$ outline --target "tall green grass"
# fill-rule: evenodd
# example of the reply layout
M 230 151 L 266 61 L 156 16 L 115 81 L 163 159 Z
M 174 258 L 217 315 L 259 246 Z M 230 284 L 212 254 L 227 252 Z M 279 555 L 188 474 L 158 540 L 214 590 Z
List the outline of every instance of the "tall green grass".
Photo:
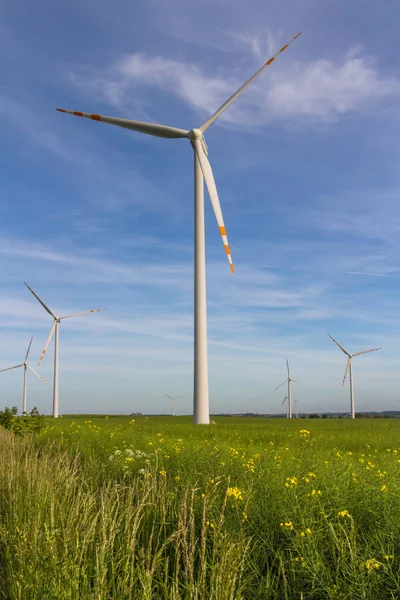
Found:
M 36 437 L 19 438 L 0 430 L 0 598 L 15 599 L 116 599 L 220 600 L 364 598 L 374 600 L 400 599 L 400 423 L 389 420 L 304 420 L 218 419 L 214 427 L 194 427 L 186 418 L 86 418 L 52 420 L 44 433 Z

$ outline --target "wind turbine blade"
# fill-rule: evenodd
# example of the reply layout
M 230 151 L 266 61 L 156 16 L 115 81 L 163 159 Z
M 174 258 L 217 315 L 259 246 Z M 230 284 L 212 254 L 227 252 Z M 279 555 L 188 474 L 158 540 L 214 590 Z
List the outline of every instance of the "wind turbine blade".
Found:
M 345 371 L 344 376 L 342 383 L 342 387 L 344 385 L 349 369 L 351 362 L 351 357 L 349 357 L 347 362 Z
M 349 358 L 350 356 L 350 354 L 336 341 L 333 337 L 328 334 L 327 334 L 330 339 L 345 353 Z
M 372 349 L 355 353 L 351 356 L 358 356 L 364 354 L 382 349 L 383 348 L 376 348 Z
M 30 350 L 32 344 L 33 338 L 34 337 L 32 334 L 31 338 L 26 354 L 25 358 L 25 362 L 27 361 Z
M 290 381 L 300 385 L 304 387 L 308 387 L 306 385 L 299 382 L 298 381 L 291 378 L 290 380 L 292 380 Z
M 50 332 L 43 350 L 42 351 L 38 364 L 39 367 L 41 363 L 44 358 L 45 355 L 49 344 L 54 333 L 56 325 L 56 320 L 54 320 L 53 324 L 50 330 Z
M 26 364 L 27 368 L 31 370 L 41 381 L 47 384 L 47 381 L 43 378 L 28 364 Z
M 286 395 L 281 404 L 281 406 L 286 402 L 287 398 Z
M 301 34 L 301 31 L 289 42 L 284 46 L 272 57 L 257 70 L 255 74 L 251 77 L 218 109 L 199 129 L 204 133 L 221 114 L 226 110 L 247 87 L 256 79 L 261 72 L 273 63 L 277 57 L 293 43 Z
M 169 395 L 165 393 L 165 394 L 170 400 L 174 402 L 175 401 L 181 397 L 181 395 L 177 397 L 174 397 L 174 398 Z
M 57 108 L 57 111 L 101 122 L 120 127 L 161 138 L 187 138 L 189 131 L 167 126 L 157 124 L 141 122 L 132 120 L 99 115 L 95 114 L 86 113 L 78 111 L 73 111 Z
M 101 308 L 97 309 L 93 309 L 86 311 L 81 312 L 73 314 L 60 317 L 59 320 L 70 318 L 86 314 L 103 311 L 107 309 L 105 308 Z
M 45 304 L 39 297 L 30 287 L 25 281 L 24 283 L 26 286 L 39 302 L 48 313 L 54 318 L 56 318 L 56 316 L 54 314 Z
M 286 357 L 287 370 L 288 372 L 288 378 L 290 378 L 290 372 L 288 360 Z
M 285 381 L 272 391 L 274 391 L 274 392 L 288 382 L 287 381 L 286 379 Z
M 234 273 L 234 267 L 232 261 L 231 253 L 229 245 L 222 213 L 214 178 L 211 166 L 205 153 L 200 139 L 194 139 L 193 142 L 194 148 L 201 167 L 215 215 L 224 246 L 232 273 Z
M 14 369 L 24 366 L 23 364 L 20 364 L 18 365 L 7 368 L 3 369 L 0 370 L 0 372 L 3 372 Z

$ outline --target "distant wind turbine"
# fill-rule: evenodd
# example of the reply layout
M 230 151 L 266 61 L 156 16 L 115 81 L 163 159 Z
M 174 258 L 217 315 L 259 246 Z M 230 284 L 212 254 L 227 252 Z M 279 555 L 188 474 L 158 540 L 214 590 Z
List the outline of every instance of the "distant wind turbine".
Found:
M 350 376 L 350 406 L 351 418 L 355 418 L 354 390 L 353 383 L 352 361 L 353 357 L 368 353 L 382 349 L 383 348 L 376 348 L 368 350 L 355 353 L 351 355 L 331 336 L 327 334 L 330 339 L 342 350 L 342 352 L 348 356 L 344 377 L 342 382 L 342 386 L 344 385 L 348 371 Z
M 286 362 L 287 366 L 288 376 L 286 380 L 276 388 L 275 387 L 274 392 L 286 383 L 288 384 L 287 400 L 288 418 L 292 419 L 292 409 L 291 388 L 291 383 L 293 382 L 305 387 L 304 384 L 301 383 L 291 378 L 290 374 L 290 370 L 288 360 L 286 357 Z
M 28 284 L 24 282 L 26 286 L 33 295 L 43 307 L 52 317 L 54 321 L 38 363 L 39 367 L 44 357 L 53 335 L 55 335 L 54 354 L 54 374 L 53 397 L 53 417 L 57 419 L 59 415 L 58 408 L 58 356 L 59 334 L 59 325 L 61 320 L 74 317 L 85 314 L 106 310 L 105 308 L 95 309 L 64 316 L 57 317 L 50 309 L 29 286 Z
M 288 418 L 288 404 L 287 402 L 288 398 L 289 397 L 285 396 L 282 402 L 281 406 L 283 406 L 286 402 L 286 418 Z
M 33 334 L 29 343 L 24 362 L 21 364 L 3 369 L 0 370 L 0 372 L 4 372 L 10 370 L 22 367 L 24 367 L 24 374 L 23 397 L 23 408 L 22 412 L 25 413 L 27 412 L 27 371 L 28 369 L 34 373 L 44 384 L 48 382 L 40 376 L 27 362 L 33 339 Z
M 166 394 L 165 395 L 171 400 L 172 404 L 172 414 L 175 418 L 176 414 L 175 405 L 175 401 L 181 397 L 182 396 L 180 396 L 173 398 L 170 395 Z
M 195 198 L 194 249 L 194 398 L 194 423 L 199 424 L 209 424 L 208 360 L 207 351 L 206 285 L 205 256 L 204 201 L 204 179 L 206 184 L 215 215 L 232 273 L 234 269 L 224 221 L 212 170 L 207 156 L 208 150 L 204 137 L 204 133 L 256 78 L 263 70 L 273 63 L 278 56 L 295 40 L 302 34 L 298 33 L 289 43 L 284 46 L 271 58 L 220 107 L 203 125 L 190 131 L 162 125 L 75 111 L 57 109 L 58 111 L 128 129 L 134 131 L 162 138 L 185 138 L 189 140 L 194 150 L 194 194 Z

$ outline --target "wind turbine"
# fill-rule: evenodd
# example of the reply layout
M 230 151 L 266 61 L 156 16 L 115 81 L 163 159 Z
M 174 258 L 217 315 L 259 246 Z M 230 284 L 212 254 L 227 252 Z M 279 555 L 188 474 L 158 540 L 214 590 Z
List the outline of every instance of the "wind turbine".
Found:
M 33 334 L 29 343 L 24 362 L 21 364 L 0 370 L 0 372 L 4 372 L 10 370 L 22 367 L 24 367 L 24 374 L 23 397 L 23 414 L 27 412 L 27 371 L 28 369 L 34 373 L 44 384 L 48 382 L 40 376 L 27 362 L 32 343 L 33 339 Z
M 54 355 L 54 372 L 53 395 L 53 417 L 57 419 L 59 415 L 58 408 L 58 356 L 59 334 L 59 325 L 61 320 L 74 317 L 85 314 L 106 310 L 105 308 L 95 309 L 64 316 L 57 317 L 50 309 L 29 286 L 28 284 L 24 282 L 26 286 L 33 295 L 43 307 L 53 318 L 53 324 L 43 350 L 40 357 L 38 365 L 40 365 L 47 351 L 47 349 L 52 338 L 55 334 Z
M 299 405 L 297 397 L 295 401 L 296 407 L 296 419 L 300 418 L 299 417 Z
M 289 397 L 285 396 L 281 404 L 282 407 L 285 403 L 286 401 L 286 418 L 288 418 L 288 404 L 287 402 L 288 398 Z
M 287 366 L 288 376 L 286 380 L 276 388 L 275 388 L 274 392 L 286 383 L 288 384 L 287 400 L 288 418 L 292 419 L 292 409 L 291 388 L 291 383 L 293 382 L 305 387 L 304 385 L 290 377 L 290 370 L 288 360 L 286 357 L 286 362 Z
M 172 404 L 172 413 L 174 417 L 176 416 L 175 403 L 175 401 L 181 397 L 182 396 L 180 396 L 173 398 L 170 395 L 166 394 L 165 395 L 171 400 Z
M 194 420 L 195 424 L 209 424 L 208 360 L 207 351 L 206 283 L 205 264 L 204 194 L 204 179 L 206 184 L 215 215 L 232 273 L 234 269 L 224 221 L 213 174 L 207 155 L 208 150 L 203 134 L 255 79 L 265 68 L 272 64 L 279 55 L 295 40 L 300 36 L 301 32 L 258 69 L 254 75 L 247 81 L 201 126 L 190 131 L 152 123 L 146 123 L 125 119 L 62 109 L 57 109 L 58 111 L 128 129 L 138 132 L 162 138 L 188 138 L 194 150 L 194 289 Z
M 342 387 L 344 385 L 348 371 L 350 376 L 350 404 L 351 418 L 355 418 L 354 392 L 353 382 L 352 361 L 353 357 L 357 356 L 382 349 L 383 348 L 376 348 L 368 350 L 355 353 L 351 355 L 331 336 L 327 334 L 330 339 L 342 350 L 342 352 L 348 356 L 348 358 L 342 383 Z

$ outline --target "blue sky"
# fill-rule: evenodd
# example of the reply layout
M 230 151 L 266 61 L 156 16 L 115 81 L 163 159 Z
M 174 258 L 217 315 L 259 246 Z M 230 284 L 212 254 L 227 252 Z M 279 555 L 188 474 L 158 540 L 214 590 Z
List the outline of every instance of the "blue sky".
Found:
M 165 394 L 180 395 L 176 412 L 190 414 L 192 406 L 193 312 L 193 244 L 192 151 L 187 141 L 158 139 L 56 113 L 58 107 L 161 123 L 187 129 L 198 126 L 252 73 L 299 30 L 304 33 L 207 132 L 209 154 L 220 197 L 236 271 L 231 275 L 210 204 L 206 198 L 207 275 L 209 328 L 210 406 L 214 412 L 279 412 L 284 393 L 271 391 L 285 378 L 285 357 L 289 357 L 294 377 L 308 386 L 294 391 L 302 410 L 348 410 L 348 387 L 340 388 L 346 359 L 326 336 L 327 331 L 352 352 L 382 345 L 382 351 L 354 359 L 356 410 L 399 408 L 399 299 L 400 295 L 399 110 L 400 89 L 398 31 L 400 8 L 386 0 L 377 5 L 363 1 L 228 1 L 149 0 L 142 2 L 92 0 L 56 5 L 47 0 L 17 3 L 6 0 L 0 6 L 0 51 L 3 58 L 0 94 L 1 159 L 0 237 L 0 365 L 5 367 L 22 361 L 31 333 L 35 333 L 31 363 L 35 366 L 52 321 L 23 285 L 25 279 L 58 315 L 105 306 L 107 311 L 62 322 L 60 332 L 60 412 L 165 412 L 171 408 Z M 28 404 L 48 413 L 51 409 L 52 354 L 50 350 L 40 370 L 50 384 L 46 387 L 33 376 L 29 379 Z M 1 405 L 21 404 L 22 372 L 1 373 Z

